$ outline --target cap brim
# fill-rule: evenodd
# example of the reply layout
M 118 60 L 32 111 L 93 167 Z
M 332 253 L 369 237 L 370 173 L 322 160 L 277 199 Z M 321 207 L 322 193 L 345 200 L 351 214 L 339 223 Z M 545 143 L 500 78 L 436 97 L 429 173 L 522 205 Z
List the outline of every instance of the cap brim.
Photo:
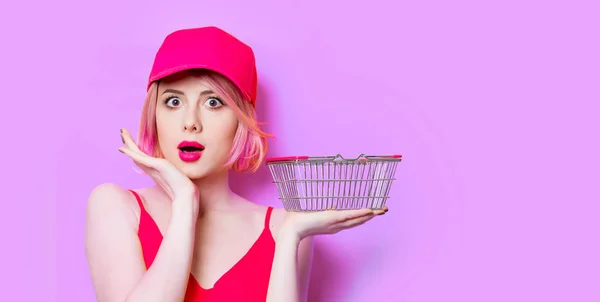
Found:
M 149 90 L 152 83 L 159 80 L 172 75 L 180 72 L 189 70 L 200 69 L 209 70 L 220 74 L 225 77 L 233 83 L 243 95 L 245 98 L 251 102 L 254 107 L 255 103 L 255 100 L 230 76 L 225 72 L 217 69 L 219 68 L 214 68 L 210 67 L 205 64 L 194 64 L 192 65 L 184 65 L 171 68 L 160 72 L 152 76 L 148 81 L 147 90 Z

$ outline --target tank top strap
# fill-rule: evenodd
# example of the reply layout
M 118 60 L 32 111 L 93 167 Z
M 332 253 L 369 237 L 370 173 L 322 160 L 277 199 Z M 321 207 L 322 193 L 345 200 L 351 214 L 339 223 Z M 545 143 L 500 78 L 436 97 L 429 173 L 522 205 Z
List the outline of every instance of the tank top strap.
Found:
M 149 268 L 153 262 L 155 258 L 162 241 L 162 235 L 156 223 L 144 206 L 140 195 L 133 190 L 128 190 L 135 196 L 140 208 L 140 213 L 138 230 L 138 234 L 143 254 L 144 261 L 146 265 L 146 268 Z
M 144 208 L 142 200 L 138 193 L 133 190 L 130 189 L 129 191 L 134 195 L 137 201 L 140 208 L 142 215 L 145 211 L 146 212 L 145 208 Z
M 265 228 L 268 229 L 269 229 L 270 221 L 271 214 L 273 210 L 273 207 L 269 206 L 267 209 L 266 213 L 265 222 Z

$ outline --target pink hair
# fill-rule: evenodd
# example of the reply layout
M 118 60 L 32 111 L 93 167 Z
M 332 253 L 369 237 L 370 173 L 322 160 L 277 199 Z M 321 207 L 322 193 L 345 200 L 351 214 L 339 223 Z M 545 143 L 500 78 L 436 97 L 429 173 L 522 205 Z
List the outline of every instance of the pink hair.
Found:
M 255 172 L 259 168 L 267 152 L 267 145 L 266 138 L 272 136 L 260 130 L 260 126 L 256 119 L 255 110 L 251 103 L 241 94 L 239 89 L 230 81 L 226 78 L 217 73 L 206 71 L 195 71 L 201 78 L 209 83 L 214 87 L 216 94 L 220 96 L 225 104 L 234 110 L 239 119 L 239 123 L 225 167 L 232 167 L 236 172 L 249 171 Z M 143 105 L 140 123 L 140 128 L 138 136 L 138 145 L 141 151 L 151 156 L 158 157 L 164 157 L 159 149 L 158 144 L 156 124 L 156 109 L 158 93 L 158 82 L 153 82 L 150 87 Z

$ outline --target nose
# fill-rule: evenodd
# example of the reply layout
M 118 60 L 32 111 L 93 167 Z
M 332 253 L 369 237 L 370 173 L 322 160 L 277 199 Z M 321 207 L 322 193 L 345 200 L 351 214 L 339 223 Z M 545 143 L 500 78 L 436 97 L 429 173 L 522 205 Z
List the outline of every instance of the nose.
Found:
M 184 131 L 193 133 L 200 132 L 202 129 L 201 123 L 198 114 L 195 110 L 187 110 L 185 115 L 183 124 L 184 130 Z

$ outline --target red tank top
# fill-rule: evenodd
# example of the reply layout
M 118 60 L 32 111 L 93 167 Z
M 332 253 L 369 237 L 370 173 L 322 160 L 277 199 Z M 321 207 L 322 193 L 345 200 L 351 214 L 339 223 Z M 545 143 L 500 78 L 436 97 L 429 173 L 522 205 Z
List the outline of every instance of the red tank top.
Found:
M 236 264 L 217 280 L 212 289 L 203 289 L 191 273 L 190 274 L 184 302 L 238 301 L 253 302 L 262 302 L 266 301 L 267 292 L 275 249 L 275 242 L 270 231 L 269 224 L 272 207 L 267 208 L 263 232 L 248 251 Z M 158 227 L 153 219 L 145 209 L 138 194 L 131 189 L 139 204 L 141 211 L 138 234 L 143 252 L 146 268 L 151 267 L 163 238 Z

